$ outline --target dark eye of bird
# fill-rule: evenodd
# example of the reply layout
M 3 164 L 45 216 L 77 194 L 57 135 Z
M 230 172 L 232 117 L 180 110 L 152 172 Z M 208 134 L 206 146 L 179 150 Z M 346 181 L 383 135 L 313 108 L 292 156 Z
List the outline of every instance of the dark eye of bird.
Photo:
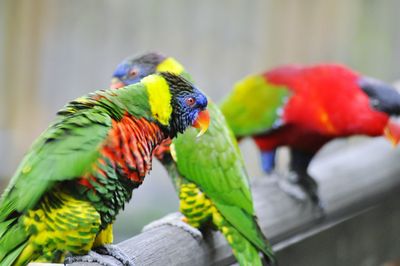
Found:
M 129 72 L 129 77 L 135 77 L 138 73 L 138 71 L 135 67 L 133 70 L 132 68 Z
M 193 107 L 195 105 L 196 101 L 193 97 L 190 97 L 186 99 L 186 103 L 189 107 Z

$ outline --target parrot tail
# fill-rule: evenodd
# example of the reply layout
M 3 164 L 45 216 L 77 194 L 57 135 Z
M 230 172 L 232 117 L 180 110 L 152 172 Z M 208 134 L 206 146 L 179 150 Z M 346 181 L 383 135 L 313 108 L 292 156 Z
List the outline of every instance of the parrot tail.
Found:
M 270 245 L 268 240 L 264 238 L 264 239 L 264 243 L 268 243 L 264 248 L 262 251 L 263 258 L 266 266 L 278 266 L 278 263 L 274 253 L 272 249 L 272 246 Z M 260 233 L 261 231 L 261 235 L 264 237 L 264 236 L 262 233 L 262 231 L 258 224 L 257 223 L 257 228 Z
M 227 221 L 216 209 L 213 213 L 213 222 L 218 228 L 222 233 L 227 240 L 232 249 L 233 253 L 237 260 L 240 266 L 262 266 L 263 264 L 262 260 L 256 247 Z M 268 256 L 264 256 L 268 263 L 268 265 L 272 265 Z

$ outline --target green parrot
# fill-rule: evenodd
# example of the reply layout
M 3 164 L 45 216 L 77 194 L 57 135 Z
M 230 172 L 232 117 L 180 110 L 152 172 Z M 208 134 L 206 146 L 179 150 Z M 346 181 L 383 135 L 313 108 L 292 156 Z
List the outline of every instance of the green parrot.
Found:
M 194 85 L 179 76 L 169 73 L 161 73 L 148 76 L 139 83 L 122 88 L 97 91 L 72 101 L 59 111 L 56 120 L 50 126 L 35 142 L 22 161 L 0 200 L 0 265 L 26 265 L 30 262 L 62 262 L 68 253 L 77 256 L 67 257 L 66 262 L 81 261 L 90 250 L 97 247 L 107 254 L 114 256 L 125 265 L 133 264 L 125 254 L 116 252 L 111 245 L 112 239 L 112 224 L 119 211 L 132 196 L 132 190 L 140 186 L 151 168 L 153 149 L 165 139 L 174 137 L 190 126 L 209 125 L 201 119 L 208 119 L 207 98 Z
M 209 102 L 208 108 L 211 122 L 207 132 L 201 138 L 197 138 L 197 132 L 189 129 L 183 134 L 178 136 L 171 144 L 171 140 L 164 141 L 154 152 L 155 156 L 163 163 L 173 181 L 180 200 L 180 210 L 184 216 L 184 221 L 194 227 L 202 229 L 209 226 L 222 232 L 230 245 L 236 258 L 240 265 L 262 265 L 262 261 L 258 253 L 262 252 L 267 262 L 275 264 L 275 259 L 272 249 L 257 223 L 250 190 L 247 173 L 237 143 L 222 114 L 216 104 Z M 126 59 L 118 66 L 113 75 L 112 86 L 116 88 L 136 82 L 143 77 L 158 71 L 167 71 L 189 78 L 182 65 L 172 58 L 155 53 L 150 53 L 139 57 Z

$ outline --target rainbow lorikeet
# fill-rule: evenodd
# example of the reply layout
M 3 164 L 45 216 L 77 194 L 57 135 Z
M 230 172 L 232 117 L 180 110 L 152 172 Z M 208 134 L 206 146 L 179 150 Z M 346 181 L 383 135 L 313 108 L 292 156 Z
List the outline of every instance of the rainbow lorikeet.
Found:
M 169 73 L 160 73 L 145 78 L 139 83 L 119 89 L 97 91 L 72 101 L 59 111 L 56 119 L 44 133 L 38 138 L 22 161 L 0 200 L 0 265 L 27 265 L 30 261 L 49 262 L 62 262 L 67 253 L 74 255 L 84 255 L 97 246 L 112 251 L 112 247 L 106 245 L 112 243 L 112 224 L 119 211 L 132 196 L 132 190 L 140 186 L 151 167 L 153 149 L 165 139 L 175 137 L 178 132 L 182 133 L 191 125 L 208 125 L 199 118 L 207 118 L 207 98 L 193 85 L 179 76 Z M 116 258 L 123 260 L 124 265 L 130 264 L 129 258 L 117 253 Z M 75 257 L 70 257 L 68 262 L 75 261 Z M 196 104 L 187 104 L 193 100 Z
M 400 114 L 400 96 L 394 88 L 380 81 L 362 75 L 342 65 L 330 64 L 312 66 L 296 66 L 292 65 L 279 67 L 261 74 L 249 76 L 235 84 L 233 91 L 221 104 L 221 109 L 236 137 L 240 138 L 252 137 L 260 150 L 263 169 L 268 173 L 274 168 L 275 150 L 281 146 L 289 146 L 291 155 L 290 169 L 296 173 L 297 178 L 292 181 L 300 185 L 308 194 L 314 203 L 320 204 L 316 183 L 307 172 L 307 167 L 314 156 L 323 145 L 334 138 L 343 137 L 359 134 L 371 136 L 386 136 L 395 144 L 400 140 L 400 127 L 389 116 Z
M 210 226 L 221 231 L 232 248 L 234 254 L 240 265 L 263 265 L 258 252 L 262 252 L 267 261 L 274 263 L 275 259 L 272 249 L 263 234 L 257 223 L 250 190 L 247 173 L 236 141 L 217 105 L 210 101 L 208 106 L 211 122 L 208 131 L 200 138 L 196 138 L 196 132 L 189 130 L 172 141 L 164 141 L 155 151 L 155 155 L 164 165 L 172 179 L 180 199 L 180 210 L 185 217 L 183 220 L 194 227 L 203 229 Z M 114 87 L 124 86 L 138 80 L 134 77 L 140 78 L 155 71 L 168 71 L 188 77 L 182 65 L 172 58 L 158 54 L 153 53 L 134 58 L 125 60 L 117 68 L 114 74 L 112 83 Z

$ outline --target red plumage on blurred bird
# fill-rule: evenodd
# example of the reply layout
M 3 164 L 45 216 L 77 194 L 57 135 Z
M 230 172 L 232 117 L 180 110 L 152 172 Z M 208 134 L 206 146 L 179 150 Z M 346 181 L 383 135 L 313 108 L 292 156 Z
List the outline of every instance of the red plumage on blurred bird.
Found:
M 279 67 L 259 75 L 249 76 L 237 83 L 233 91 L 222 104 L 222 110 L 230 126 L 238 138 L 250 136 L 254 139 L 262 154 L 262 163 L 264 171 L 269 172 L 274 169 L 275 149 L 281 146 L 289 146 L 291 154 L 290 168 L 296 173 L 295 183 L 299 184 L 309 195 L 315 204 L 320 204 L 316 182 L 307 174 L 307 168 L 312 158 L 321 147 L 329 141 L 335 138 L 355 135 L 386 136 L 393 144 L 397 144 L 400 138 L 400 126 L 390 119 L 390 115 L 398 115 L 400 111 L 400 95 L 393 87 L 378 80 L 364 76 L 342 65 L 330 64 L 325 64 L 306 67 L 292 65 Z

